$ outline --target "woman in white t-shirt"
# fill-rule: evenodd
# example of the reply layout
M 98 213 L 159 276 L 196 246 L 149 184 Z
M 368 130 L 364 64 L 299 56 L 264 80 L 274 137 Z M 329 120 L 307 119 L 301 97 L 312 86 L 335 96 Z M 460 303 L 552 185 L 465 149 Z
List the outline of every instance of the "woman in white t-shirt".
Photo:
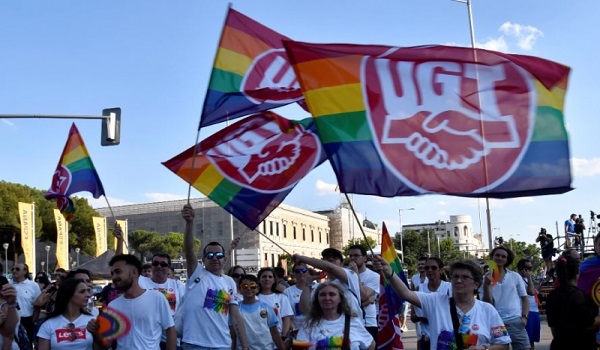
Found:
M 293 329 L 296 330 L 301 326 L 305 319 L 305 317 L 300 310 L 299 304 L 300 302 L 300 297 L 302 294 L 302 288 L 305 286 L 310 286 L 310 282 L 307 277 L 309 273 L 307 265 L 303 263 L 295 263 L 293 267 L 294 278 L 296 283 L 288 288 L 282 293 L 287 297 L 294 312 L 293 320 Z
M 284 339 L 292 329 L 292 323 L 291 319 L 294 314 L 289 301 L 285 295 L 276 290 L 275 277 L 275 273 L 273 268 L 261 268 L 258 273 L 259 289 L 258 299 L 262 302 L 272 307 L 279 321 L 278 330 Z
M 347 301 L 345 293 L 339 285 L 331 282 L 325 282 L 318 285 L 311 303 L 311 312 L 307 317 L 306 322 L 301 325 L 296 339 L 294 345 L 300 347 L 307 348 L 311 350 L 316 349 L 342 348 L 344 335 L 344 331 L 346 318 L 349 318 L 349 329 L 347 343 L 349 349 L 354 350 L 375 349 L 375 342 L 370 334 L 363 325 L 362 319 L 353 316 Z
M 38 350 L 64 350 L 68 349 L 89 350 L 93 349 L 93 338 L 91 333 L 87 329 L 87 323 L 94 317 L 87 311 L 86 307 L 91 296 L 91 291 L 88 284 L 78 279 L 69 279 L 64 281 L 58 291 L 54 310 L 40 328 L 37 335 L 39 338 Z

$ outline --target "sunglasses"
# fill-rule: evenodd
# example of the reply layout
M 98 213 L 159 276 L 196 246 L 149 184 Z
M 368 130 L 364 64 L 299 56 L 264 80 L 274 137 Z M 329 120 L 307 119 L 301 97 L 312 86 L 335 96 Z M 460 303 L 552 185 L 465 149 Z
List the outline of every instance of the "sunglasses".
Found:
M 229 277 L 235 278 L 239 278 L 245 275 L 243 274 L 238 273 L 234 273 Z
M 306 268 L 301 268 L 299 269 L 294 269 L 293 272 L 296 273 L 305 273 L 309 270 Z
M 12 270 L 13 271 L 21 271 L 21 268 L 17 267 L 13 267 Z
M 160 265 L 162 267 L 168 267 L 169 265 L 168 263 L 163 261 L 159 262 L 157 261 L 153 261 L 152 264 L 152 266 L 156 267 Z
M 426 270 L 430 270 L 434 271 L 438 270 L 438 266 L 424 266 L 425 271 Z
M 73 341 L 77 340 L 77 332 L 75 331 L 75 327 L 74 323 L 71 323 L 67 324 L 67 329 L 69 330 L 70 334 L 71 341 Z
M 220 252 L 216 253 L 210 252 L 211 253 L 206 253 L 204 256 L 204 258 L 211 260 L 214 256 L 215 257 L 220 260 L 224 258 L 224 254 Z
M 245 283 L 241 284 L 241 286 L 243 289 L 249 289 L 247 288 L 253 289 L 257 289 L 258 287 L 259 286 L 255 283 L 253 283 L 247 284 L 249 283 Z

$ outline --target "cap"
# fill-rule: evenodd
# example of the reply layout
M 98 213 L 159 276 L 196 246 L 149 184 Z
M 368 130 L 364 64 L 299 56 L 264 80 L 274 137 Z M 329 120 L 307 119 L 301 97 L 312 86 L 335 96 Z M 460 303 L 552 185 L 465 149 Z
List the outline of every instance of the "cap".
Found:
M 333 248 L 327 248 L 323 250 L 321 254 L 323 258 L 325 258 L 329 256 L 333 256 L 340 259 L 341 260 L 343 260 L 343 254 L 340 250 Z

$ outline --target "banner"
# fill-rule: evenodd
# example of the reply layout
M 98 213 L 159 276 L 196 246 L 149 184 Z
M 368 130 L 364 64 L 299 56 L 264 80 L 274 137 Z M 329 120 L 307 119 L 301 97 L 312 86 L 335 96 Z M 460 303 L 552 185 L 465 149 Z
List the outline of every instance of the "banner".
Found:
M 93 217 L 93 222 L 96 241 L 96 257 L 104 253 L 107 249 L 107 236 L 106 217 Z
M 25 258 L 25 262 L 29 267 L 29 271 L 35 276 L 36 272 L 35 235 L 35 214 L 34 203 L 25 203 L 19 202 L 19 212 L 21 223 L 21 243 Z
M 128 254 L 128 221 L 126 220 L 116 220 L 116 222 L 121 228 L 123 236 L 123 243 L 124 241 L 123 250 L 123 254 Z M 115 238 L 115 247 L 116 245 L 116 236 Z
M 56 224 L 57 230 L 57 241 L 56 254 L 57 264 L 55 269 L 62 268 L 68 270 L 70 269 L 69 262 L 69 251 L 68 228 L 68 223 L 63 215 L 59 209 L 54 209 L 54 216 Z

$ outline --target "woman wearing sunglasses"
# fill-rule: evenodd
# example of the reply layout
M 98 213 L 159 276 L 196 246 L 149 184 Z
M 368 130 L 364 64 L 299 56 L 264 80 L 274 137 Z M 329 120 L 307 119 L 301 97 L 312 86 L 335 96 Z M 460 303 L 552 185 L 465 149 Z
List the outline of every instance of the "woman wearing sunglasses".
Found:
M 304 322 L 305 317 L 300 311 L 299 305 L 300 301 L 300 297 L 304 286 L 310 286 L 310 282 L 308 278 L 308 274 L 309 274 L 307 266 L 303 263 L 297 263 L 293 265 L 293 269 L 294 279 L 296 283 L 285 290 L 283 293 L 288 299 L 290 304 L 294 311 L 294 316 L 292 317 L 293 329 L 297 330 L 300 325 Z
M 229 276 L 233 279 L 238 287 L 238 293 L 237 293 L 231 297 L 236 297 L 239 303 L 243 300 L 243 296 L 240 292 L 240 285 L 239 285 L 241 277 L 242 277 L 246 275 L 246 271 L 243 267 L 239 265 L 236 265 L 229 268 L 227 275 Z
M 89 286 L 81 280 L 75 279 L 68 279 L 63 282 L 57 293 L 55 308 L 48 318 L 41 326 L 37 335 L 39 338 L 38 350 L 57 350 L 74 349 L 89 350 L 93 349 L 93 340 L 92 335 L 86 328 L 88 323 L 93 317 L 86 309 L 91 293 Z
M 257 299 L 256 296 L 258 292 L 258 278 L 252 275 L 243 275 L 240 279 L 239 289 L 238 290 L 244 299 L 239 303 L 239 310 L 244 320 L 247 336 L 249 348 L 259 350 L 271 350 L 275 349 L 280 350 L 284 350 L 284 344 L 278 330 L 277 325 L 279 321 L 272 307 Z M 230 331 L 232 335 L 232 340 L 237 350 L 242 350 L 241 344 L 237 341 L 234 327 L 230 326 Z
M 291 319 L 294 314 L 289 301 L 287 297 L 277 291 L 275 281 L 275 273 L 273 268 L 261 268 L 258 273 L 259 289 L 258 299 L 266 304 L 271 306 L 279 320 L 278 325 L 278 331 L 283 337 L 287 337 L 288 333 L 292 330 L 292 321 Z
M 424 269 L 427 277 L 426 282 L 422 283 L 415 288 L 416 291 L 420 291 L 426 293 L 441 293 L 450 296 L 452 295 L 452 288 L 451 283 L 442 279 L 444 263 L 440 258 L 434 257 L 428 257 L 425 262 Z M 410 319 L 414 322 L 420 322 L 420 326 L 421 334 L 417 334 L 418 342 L 418 348 L 421 350 L 430 348 L 430 331 L 428 323 L 428 319 L 424 316 L 423 311 L 417 307 L 413 307 L 413 312 Z
M 456 313 L 456 317 L 460 327 L 456 329 L 464 346 L 460 349 L 479 350 L 507 350 L 510 339 L 503 322 L 495 308 L 491 304 L 475 299 L 475 292 L 482 283 L 483 274 L 479 265 L 470 260 L 460 260 L 452 264 L 450 268 L 452 290 L 452 294 L 416 292 L 410 290 L 392 270 L 388 263 L 382 257 L 376 257 L 375 268 L 380 266 L 385 277 L 390 280 L 393 288 L 400 297 L 423 310 L 423 315 L 427 318 L 430 332 L 430 349 L 445 349 L 458 348 L 455 333 L 452 314 Z M 451 302 L 455 303 L 452 310 Z

